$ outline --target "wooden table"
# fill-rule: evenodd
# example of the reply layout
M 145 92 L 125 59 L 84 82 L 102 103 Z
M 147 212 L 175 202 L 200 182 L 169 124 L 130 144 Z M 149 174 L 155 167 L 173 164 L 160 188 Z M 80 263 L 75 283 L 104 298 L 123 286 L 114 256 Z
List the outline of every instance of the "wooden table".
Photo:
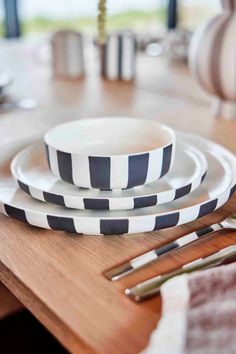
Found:
M 124 289 L 148 278 L 231 244 L 236 241 L 236 234 L 222 232 L 213 237 L 198 241 L 201 246 L 192 245 L 163 258 L 142 270 L 113 284 L 103 277 L 102 273 L 109 268 L 150 249 L 199 228 L 221 220 L 236 208 L 234 196 L 224 207 L 210 215 L 183 226 L 165 230 L 134 235 L 93 237 L 69 234 L 34 228 L 1 215 L 0 250 L 0 280 L 59 340 L 72 353 L 138 353 L 147 345 L 152 330 L 156 327 L 161 311 L 161 298 L 157 297 L 142 304 L 136 304 L 124 295 Z M 12 72 L 15 80 L 10 90 L 19 97 L 35 97 L 39 102 L 38 109 L 26 112 L 13 112 L 0 115 L 0 135 L 2 143 L 26 136 L 30 132 L 42 133 L 51 126 L 62 121 L 96 116 L 121 115 L 144 117 L 148 119 L 156 119 L 173 127 L 208 137 L 220 143 L 236 153 L 236 123 L 213 120 L 210 115 L 210 99 L 201 90 L 190 75 L 186 66 L 182 64 L 171 64 L 160 58 L 140 57 L 138 61 L 138 80 L 133 84 L 103 82 L 99 77 L 94 56 L 87 60 L 88 72 L 86 79 L 79 82 L 57 82 L 52 80 L 49 65 L 40 58 L 37 45 L 21 41 L 22 42 L 0 42 L 0 64 L 8 67 Z

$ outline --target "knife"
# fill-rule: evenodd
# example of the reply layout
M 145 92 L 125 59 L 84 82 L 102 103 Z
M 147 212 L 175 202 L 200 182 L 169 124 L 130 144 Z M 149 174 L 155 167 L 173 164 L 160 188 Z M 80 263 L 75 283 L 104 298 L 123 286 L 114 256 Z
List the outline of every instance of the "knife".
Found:
M 202 258 L 200 258 L 192 262 L 188 263 L 177 269 L 173 271 L 163 274 L 140 283 L 133 287 L 125 290 L 126 295 L 127 295 L 133 300 L 137 302 L 147 299 L 154 296 L 159 295 L 161 285 L 170 279 L 174 277 L 185 273 L 189 273 L 200 270 L 206 269 L 235 261 L 236 259 L 236 245 L 232 245 L 221 250 L 209 256 Z
M 232 230 L 236 229 L 236 213 L 233 213 L 224 220 L 220 222 L 205 228 L 198 230 L 179 238 L 178 239 L 158 248 L 154 249 L 143 254 L 130 260 L 107 271 L 103 273 L 105 277 L 110 280 L 115 281 L 151 263 L 156 260 L 161 256 L 168 253 L 173 250 L 187 245 L 200 238 L 206 236 L 222 229 L 227 230 Z

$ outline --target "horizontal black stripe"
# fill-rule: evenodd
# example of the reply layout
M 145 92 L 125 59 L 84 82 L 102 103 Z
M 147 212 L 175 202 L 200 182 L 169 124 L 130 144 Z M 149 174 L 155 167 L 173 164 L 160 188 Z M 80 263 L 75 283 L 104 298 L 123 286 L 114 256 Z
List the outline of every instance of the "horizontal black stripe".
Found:
M 84 198 L 84 205 L 85 209 L 96 210 L 109 210 L 109 200 L 107 199 L 96 199 Z
M 165 215 L 157 216 L 155 220 L 155 223 L 154 230 L 162 229 L 170 227 L 175 226 L 178 224 L 179 218 L 180 213 L 179 212 L 175 212 L 175 213 Z
M 139 197 L 135 197 L 134 200 L 134 208 L 140 208 L 149 206 L 153 206 L 157 204 L 157 196 L 155 195 L 153 196 Z
M 180 188 L 176 189 L 175 194 L 175 198 L 173 199 L 177 199 L 182 197 L 186 195 L 187 194 L 189 194 L 191 190 L 192 184 L 189 184 L 185 186 Z
M 68 218 L 53 216 L 48 215 L 47 217 L 48 223 L 51 229 L 55 230 L 59 230 L 74 233 L 76 233 L 76 228 L 75 230 L 74 222 L 73 218 Z
M 214 231 L 215 230 L 211 227 L 205 227 L 207 228 L 203 228 L 201 229 L 196 231 L 197 236 L 200 237 L 201 237 L 209 233 Z
M 170 251 L 179 247 L 178 243 L 176 242 L 172 242 L 170 243 L 165 245 L 155 250 L 155 253 L 158 255 L 156 256 L 160 256 Z
M 205 215 L 209 214 L 209 213 L 214 211 L 216 207 L 218 199 L 214 199 L 214 200 L 208 202 L 200 206 L 198 217 L 199 218 Z
M 117 219 L 111 220 L 102 220 L 101 218 L 100 223 L 100 233 L 105 235 L 109 235 L 120 234 L 128 233 L 128 227 L 129 223 L 128 219 L 123 219 L 115 220 Z
M 64 197 L 60 195 L 53 194 L 48 192 L 43 192 L 43 194 L 45 201 L 51 203 L 55 204 L 66 207 L 64 200 Z
M 4 203 L 5 210 L 8 216 L 12 217 L 13 218 L 23 222 L 28 223 L 25 212 L 24 210 L 18 208 L 5 204 Z

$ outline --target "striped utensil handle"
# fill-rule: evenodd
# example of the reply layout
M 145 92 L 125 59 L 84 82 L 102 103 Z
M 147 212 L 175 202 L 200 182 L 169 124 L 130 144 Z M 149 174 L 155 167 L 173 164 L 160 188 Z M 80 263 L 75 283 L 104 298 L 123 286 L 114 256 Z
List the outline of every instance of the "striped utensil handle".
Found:
M 186 273 L 190 273 L 196 271 L 206 269 L 228 263 L 236 261 L 236 245 L 231 245 L 209 256 L 202 258 L 200 258 L 192 262 L 188 263 L 181 267 L 175 270 L 153 278 L 138 284 L 130 289 L 126 289 L 125 292 L 131 299 L 137 302 L 147 299 L 154 296 L 159 295 L 161 285 L 165 283 L 168 280 L 178 275 Z
M 109 270 L 104 273 L 104 276 L 110 280 L 115 281 L 135 271 L 156 260 L 161 256 L 173 250 L 187 245 L 201 237 L 222 229 L 223 227 L 219 222 L 209 227 L 203 228 L 199 230 L 179 238 L 176 240 L 158 248 L 152 250 L 146 253 L 134 258 L 129 261 L 124 263 Z

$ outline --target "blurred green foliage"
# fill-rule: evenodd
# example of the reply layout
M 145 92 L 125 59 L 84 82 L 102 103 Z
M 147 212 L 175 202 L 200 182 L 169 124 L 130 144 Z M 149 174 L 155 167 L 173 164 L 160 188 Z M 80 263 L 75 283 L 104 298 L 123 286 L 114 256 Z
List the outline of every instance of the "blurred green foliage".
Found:
M 112 15 L 107 15 L 107 31 L 131 28 L 135 30 L 148 32 L 151 29 L 155 29 L 159 26 L 164 27 L 166 20 L 166 11 L 165 6 L 154 11 L 127 11 Z M 22 21 L 22 30 L 23 34 L 35 33 L 52 32 L 61 29 L 70 29 L 97 33 L 97 17 L 82 17 L 58 19 L 47 17 L 38 16 L 31 19 Z M 197 6 L 179 6 L 179 23 L 182 28 L 195 29 L 203 20 L 207 19 L 216 14 L 218 10 L 217 8 L 206 3 L 205 7 L 201 5 Z M 0 36 L 4 35 L 4 26 L 3 22 L 0 22 Z
M 26 34 L 34 32 L 45 32 L 54 31 L 60 29 L 71 29 L 75 30 L 84 31 L 97 32 L 97 21 L 96 17 L 82 17 L 66 19 L 56 19 L 38 16 L 28 20 L 22 21 L 22 30 L 23 34 Z M 145 29 L 153 24 L 164 24 L 166 15 L 164 9 L 159 9 L 156 11 L 145 12 L 143 11 L 130 11 L 124 12 L 117 14 L 111 15 L 107 17 L 107 30 L 114 30 L 127 28 L 140 29 Z M 3 25 L 4 24 L 0 23 L 0 33 L 3 34 Z

